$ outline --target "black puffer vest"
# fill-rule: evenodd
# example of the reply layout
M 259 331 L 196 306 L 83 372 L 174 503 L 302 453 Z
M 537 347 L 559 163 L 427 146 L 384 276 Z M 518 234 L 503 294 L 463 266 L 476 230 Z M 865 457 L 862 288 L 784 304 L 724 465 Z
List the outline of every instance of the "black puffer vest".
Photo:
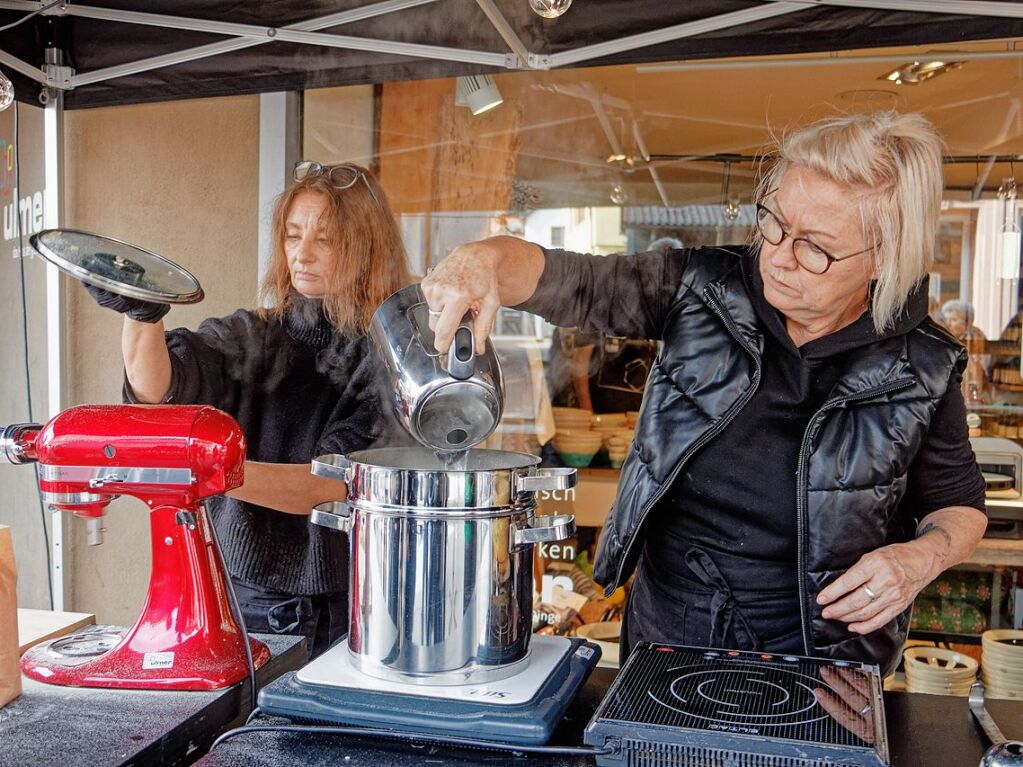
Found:
M 823 619 L 815 600 L 817 593 L 870 550 L 911 537 L 912 531 L 900 529 L 898 506 L 906 491 L 908 467 L 925 439 L 932 416 L 956 371 L 965 366 L 965 350 L 946 332 L 927 320 L 907 333 L 881 339 L 849 353 L 847 369 L 805 431 L 798 460 L 797 499 L 799 596 L 805 653 L 811 655 L 878 663 L 886 673 L 892 668 L 908 632 L 910 610 L 867 637 L 850 633 L 843 622 Z M 694 252 L 665 323 L 662 351 L 649 377 L 634 444 L 622 468 L 616 502 L 605 524 L 595 563 L 595 578 L 611 592 L 629 578 L 641 553 L 643 522 L 692 454 L 718 435 L 742 410 L 760 384 L 763 337 L 734 252 L 707 249 Z

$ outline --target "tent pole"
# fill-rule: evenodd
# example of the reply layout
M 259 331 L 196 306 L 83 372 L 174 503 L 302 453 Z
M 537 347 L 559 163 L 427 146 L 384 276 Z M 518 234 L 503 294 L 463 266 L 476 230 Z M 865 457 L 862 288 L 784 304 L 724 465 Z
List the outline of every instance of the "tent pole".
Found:
M 723 61 L 703 60 L 642 64 L 636 66 L 636 72 L 640 74 L 685 71 L 800 67 L 884 63 L 903 63 L 913 60 L 914 54 L 910 52 L 897 55 L 888 54 L 880 55 L 845 56 L 834 53 L 826 56 L 786 59 L 780 58 L 768 59 L 762 58 L 729 60 Z M 1010 48 L 1003 51 L 964 52 L 933 50 L 916 57 L 927 60 L 938 59 L 944 56 L 947 60 L 962 61 L 1015 59 L 1023 58 L 1023 49 Z
M 82 86 L 118 77 L 173 65 L 272 42 L 272 38 L 243 38 L 227 40 L 195 47 L 172 53 L 143 59 L 138 61 L 81 74 L 73 78 L 73 87 Z M 300 31 L 316 31 L 437 2 L 437 0 L 384 0 L 380 2 L 289 25 L 283 28 Z M 1 8 L 6 0 L 0 0 Z
M 549 58 L 551 67 L 562 67 L 593 59 L 701 34 L 800 11 L 805 11 L 808 6 L 803 2 L 773 2 L 766 5 L 753 7 L 739 11 L 714 16 L 661 29 L 625 37 L 572 50 L 551 54 Z
M 44 189 L 43 228 L 59 228 L 64 222 L 64 117 L 63 92 L 54 89 L 44 110 Z M 47 403 L 48 417 L 53 417 L 64 408 L 66 368 L 64 363 L 65 333 L 64 311 L 65 297 L 65 282 L 56 266 L 46 262 L 46 334 L 48 394 Z M 65 560 L 65 514 L 51 514 L 51 563 L 53 611 L 64 611 L 66 595 L 64 572 Z
M 5 51 L 0 50 L 0 62 L 9 68 L 16 71 L 29 78 L 38 82 L 45 83 L 47 78 L 38 66 L 33 66 Z
M 535 66 L 537 57 L 529 51 L 492 0 L 476 0 L 478 5 L 512 51 L 518 58 L 522 67 L 531 68 L 541 68 Z
M 259 122 L 259 198 L 257 249 L 258 257 L 257 290 L 269 267 L 273 249 L 272 228 L 272 210 L 274 199 L 284 191 L 295 163 L 301 158 L 301 94 L 294 92 L 260 93 Z

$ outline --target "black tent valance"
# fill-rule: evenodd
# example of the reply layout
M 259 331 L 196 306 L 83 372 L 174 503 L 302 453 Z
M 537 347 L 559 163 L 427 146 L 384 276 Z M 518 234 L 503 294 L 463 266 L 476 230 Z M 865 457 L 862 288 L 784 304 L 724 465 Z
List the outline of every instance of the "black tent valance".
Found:
M 668 0 L 579 0 L 558 20 L 543 20 L 530 11 L 527 0 L 276 0 L 262 4 L 213 0 L 116 0 L 99 5 L 21 0 L 0 0 L 0 28 L 45 7 L 36 17 L 0 33 L 0 67 L 13 78 L 19 99 L 35 100 L 42 85 L 40 67 L 49 62 L 71 67 L 50 69 L 50 85 L 64 90 L 66 108 L 73 108 L 440 77 L 471 73 L 822 51 L 1016 37 L 1023 34 L 1023 3 L 1000 0 Z

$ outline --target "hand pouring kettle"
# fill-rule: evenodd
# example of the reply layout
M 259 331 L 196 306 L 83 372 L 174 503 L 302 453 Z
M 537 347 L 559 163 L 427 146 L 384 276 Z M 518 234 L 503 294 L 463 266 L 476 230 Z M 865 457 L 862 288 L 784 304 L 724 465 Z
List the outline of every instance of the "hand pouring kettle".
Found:
M 487 341 L 485 354 L 476 354 L 471 312 L 466 314 L 456 332 L 449 352 L 442 358 L 435 348 L 434 334 L 429 325 L 429 308 L 418 283 L 402 289 L 388 297 L 375 312 L 370 327 L 370 336 L 389 371 L 393 392 L 392 404 L 401 423 L 416 440 L 432 450 L 450 452 L 464 450 L 483 441 L 495 430 L 503 412 L 503 379 L 500 365 L 491 342 Z

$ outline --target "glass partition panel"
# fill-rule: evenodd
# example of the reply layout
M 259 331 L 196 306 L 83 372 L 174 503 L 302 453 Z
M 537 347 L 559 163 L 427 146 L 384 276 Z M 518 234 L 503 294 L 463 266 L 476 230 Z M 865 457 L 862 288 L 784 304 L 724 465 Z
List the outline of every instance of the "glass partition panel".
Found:
M 1015 63 L 996 59 L 972 60 L 915 89 L 880 81 L 886 67 L 867 61 L 831 66 L 786 56 L 784 62 L 685 62 L 668 66 L 613 66 L 568 70 L 508 72 L 462 81 L 452 78 L 306 91 L 303 126 L 305 156 L 320 162 L 355 161 L 370 167 L 380 178 L 403 231 L 413 271 L 423 274 L 460 243 L 500 234 L 519 236 L 543 246 L 600 255 L 639 253 L 652 247 L 740 245 L 748 241 L 754 222 L 754 192 L 762 155 L 785 130 L 826 116 L 891 109 L 923 112 L 947 140 L 946 182 L 950 201 L 943 212 L 930 281 L 930 315 L 940 323 L 952 322 L 955 307 L 942 311 L 949 301 L 967 302 L 973 311 L 969 332 L 954 330 L 972 350 L 969 397 L 977 406 L 1014 401 L 1019 380 L 1018 279 L 1006 279 L 995 192 L 1001 179 L 1014 171 L 1007 158 L 1023 150 L 1023 138 L 1014 122 L 996 119 L 1001 97 L 1016 81 Z M 555 329 L 540 319 L 501 309 L 494 334 L 503 355 L 531 353 L 543 363 L 521 368 L 545 373 L 538 385 L 521 387 L 533 398 L 517 409 L 533 450 L 549 438 L 558 424 L 578 426 L 571 412 L 549 408 L 581 408 L 634 420 L 646 374 L 657 352 L 656 344 L 603 336 L 575 328 Z M 607 468 L 619 462 L 605 444 L 592 460 L 584 451 L 578 462 Z M 969 43 L 978 52 L 999 50 L 998 42 Z M 917 56 L 913 50 L 884 49 L 893 56 Z

